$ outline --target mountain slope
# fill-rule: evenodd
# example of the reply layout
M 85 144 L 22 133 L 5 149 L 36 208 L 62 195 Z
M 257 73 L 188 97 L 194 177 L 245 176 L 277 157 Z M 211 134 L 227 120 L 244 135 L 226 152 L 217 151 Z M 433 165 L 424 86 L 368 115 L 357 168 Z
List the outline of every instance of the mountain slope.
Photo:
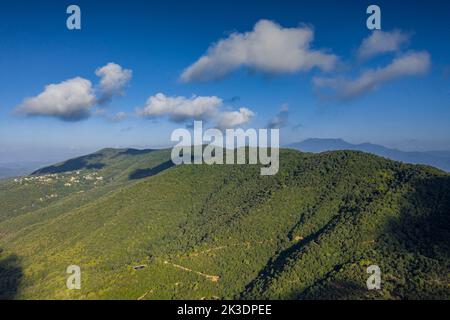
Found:
M 294 298 L 365 298 L 370 299 L 449 298 L 449 245 L 450 179 L 447 174 L 429 167 L 407 165 L 358 152 L 345 151 L 310 154 L 289 150 L 280 150 L 280 172 L 275 176 L 260 176 L 257 165 L 187 165 L 168 167 L 170 150 L 131 154 L 116 150 L 102 150 L 99 155 L 88 156 L 81 168 L 83 177 L 88 174 L 104 177 L 105 185 L 82 185 L 48 205 L 27 211 L 11 213 L 12 205 L 2 212 L 0 224 L 0 277 L 7 286 L 2 290 L 3 298 L 107 299 L 116 298 L 137 299 Z M 365 290 L 366 267 L 371 264 L 378 264 L 382 271 L 382 291 Z M 66 267 L 75 264 L 82 269 L 82 290 L 66 289 Z M 35 173 L 64 174 L 67 162 Z M 24 198 L 31 190 L 18 188 L 15 196 Z M 49 186 L 33 185 L 36 193 Z M 78 191 L 84 191 L 84 201 L 79 198 Z M 3 201 L 13 196 L 2 193 Z M 134 176 L 135 171 L 151 173 Z M 88 168 L 92 164 L 104 164 Z
M 308 139 L 288 146 L 301 151 L 319 153 L 317 152 L 344 150 L 350 150 L 361 151 L 374 154 L 383 157 L 393 160 L 414 164 L 423 164 L 433 166 L 441 169 L 450 172 L 450 152 L 446 151 L 413 152 L 402 151 L 388 148 L 378 145 L 369 143 L 355 144 L 351 144 L 341 139 L 319 139 Z

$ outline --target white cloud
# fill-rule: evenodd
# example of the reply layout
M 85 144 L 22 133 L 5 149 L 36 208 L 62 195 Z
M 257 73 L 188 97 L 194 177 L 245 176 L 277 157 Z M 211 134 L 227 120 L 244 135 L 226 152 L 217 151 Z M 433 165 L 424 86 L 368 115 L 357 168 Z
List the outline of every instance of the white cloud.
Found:
M 405 33 L 398 30 L 387 32 L 379 30 L 374 30 L 370 36 L 364 39 L 361 45 L 358 50 L 357 54 L 359 59 L 367 59 L 377 55 L 386 53 L 391 52 L 396 52 L 400 50 L 402 46 L 408 43 L 411 35 Z
M 239 111 L 225 111 L 219 114 L 217 118 L 217 128 L 224 129 L 237 127 L 249 122 L 254 115 L 254 112 L 247 108 L 240 108 Z
M 124 69 L 119 65 L 111 62 L 106 65 L 96 70 L 95 74 L 101 78 L 99 88 L 100 94 L 99 103 L 109 102 L 114 95 L 120 96 L 124 94 L 124 89 L 125 87 L 131 79 L 132 75 L 132 70 Z
M 255 24 L 253 31 L 242 33 L 233 33 L 227 38 L 221 40 L 209 48 L 206 54 L 185 70 L 180 77 L 183 82 L 197 81 L 218 79 L 243 66 L 256 70 L 268 73 L 294 73 L 300 71 L 307 71 L 315 67 L 328 71 L 334 68 L 337 61 L 337 56 L 318 50 L 312 50 L 310 46 L 314 36 L 313 30 L 308 27 L 285 28 L 271 21 L 261 20 Z
M 390 64 L 385 67 L 376 69 L 370 69 L 362 74 L 357 78 L 352 80 L 340 77 L 332 78 L 325 78 L 317 77 L 313 79 L 314 84 L 320 88 L 328 88 L 334 91 L 336 98 L 345 100 L 359 96 L 367 92 L 374 90 L 384 83 L 389 81 L 408 76 L 422 75 L 428 72 L 431 64 L 429 53 L 425 52 L 410 52 L 394 59 Z
M 215 96 L 195 96 L 188 98 L 180 96 L 172 97 L 167 96 L 162 93 L 158 93 L 148 99 L 144 108 L 138 111 L 139 114 L 146 117 L 152 117 L 169 116 L 170 119 L 175 122 L 182 122 L 189 119 L 198 119 L 198 120 L 210 118 L 217 112 L 217 108 L 223 104 L 222 99 Z
M 51 116 L 59 118 L 66 121 L 77 121 L 89 117 L 91 108 L 96 102 L 96 98 L 90 81 L 80 77 L 76 77 L 57 84 L 51 84 L 46 86 L 43 92 L 36 96 L 27 98 L 18 106 L 14 109 L 17 113 L 29 116 Z
M 125 87 L 130 80 L 132 75 L 132 70 L 123 69 L 120 65 L 113 63 L 108 64 L 96 70 L 95 74 L 101 78 L 97 92 L 100 95 L 97 97 L 90 81 L 81 77 L 77 77 L 55 84 L 50 84 L 45 87 L 44 91 L 36 96 L 24 99 L 24 101 L 14 109 L 15 113 L 29 116 L 52 116 L 67 121 L 78 121 L 89 117 L 92 113 L 92 107 L 105 102 L 109 102 L 114 95 L 122 95 Z M 120 113 L 111 118 L 117 121 L 126 118 L 126 113 Z M 103 109 L 98 109 L 93 112 L 99 116 L 107 112 Z
M 245 123 L 249 121 L 253 115 L 253 112 L 246 108 L 240 108 L 239 111 L 222 111 L 221 108 L 224 107 L 223 99 L 215 96 L 193 96 L 189 98 L 178 96 L 171 97 L 167 96 L 162 93 L 158 93 L 147 100 L 146 105 L 142 108 L 137 110 L 138 115 L 149 118 L 155 118 L 167 116 L 172 122 L 181 123 L 190 120 L 198 120 L 215 121 L 220 128 L 231 128 Z
M 268 124 L 268 128 L 280 128 L 286 126 L 286 125 L 288 121 L 289 112 L 289 108 L 287 104 L 284 104 L 279 111 L 276 116 L 269 120 Z

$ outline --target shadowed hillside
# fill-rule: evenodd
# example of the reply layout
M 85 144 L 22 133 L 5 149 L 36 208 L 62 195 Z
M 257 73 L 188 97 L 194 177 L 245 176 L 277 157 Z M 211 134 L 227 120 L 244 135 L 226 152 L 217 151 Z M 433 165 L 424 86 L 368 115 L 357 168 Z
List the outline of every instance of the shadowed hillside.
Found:
M 11 255 L 5 256 L 0 247 L 0 299 L 5 300 L 10 300 L 15 298 L 18 293 L 20 281 L 23 276 L 18 257 L 15 255 Z
M 118 150 L 112 149 L 103 149 L 93 154 L 87 155 L 72 159 L 66 161 L 61 163 L 43 168 L 35 171 L 31 174 L 36 175 L 52 174 L 68 172 L 79 170 L 97 169 L 101 169 L 107 165 L 105 161 L 110 161 L 116 157 L 125 156 L 132 156 L 145 155 L 155 151 L 150 149 L 145 150 L 129 149 L 122 149 Z

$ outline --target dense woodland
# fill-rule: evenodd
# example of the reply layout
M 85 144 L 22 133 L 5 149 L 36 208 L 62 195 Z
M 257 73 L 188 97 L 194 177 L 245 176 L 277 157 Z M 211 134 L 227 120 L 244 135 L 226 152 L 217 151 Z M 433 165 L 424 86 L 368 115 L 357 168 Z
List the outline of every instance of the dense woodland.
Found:
M 0 181 L 0 299 L 234 299 L 450 299 L 450 175 L 431 167 L 403 164 L 361 152 L 341 151 L 313 154 L 284 149 L 280 153 L 280 170 L 276 176 L 261 176 L 259 165 L 170 165 L 170 150 L 105 150 L 39 170 L 31 176 Z M 367 265 L 379 265 L 382 272 L 381 290 L 366 290 Z M 74 263 L 82 269 L 82 290 L 68 290 L 66 268 Z

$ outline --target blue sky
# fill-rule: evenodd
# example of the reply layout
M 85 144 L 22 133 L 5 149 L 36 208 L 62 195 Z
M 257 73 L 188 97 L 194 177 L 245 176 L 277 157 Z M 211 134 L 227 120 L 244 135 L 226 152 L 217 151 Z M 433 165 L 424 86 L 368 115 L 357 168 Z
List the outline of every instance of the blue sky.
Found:
M 206 114 L 212 126 L 220 120 L 240 115 L 243 127 L 265 127 L 276 118 L 281 129 L 281 142 L 285 144 L 312 137 L 344 139 L 354 143 L 371 142 L 407 150 L 450 149 L 450 50 L 449 35 L 450 1 L 407 2 L 397 1 L 218 1 L 129 1 L 38 1 L 2 3 L 0 14 L 0 155 L 4 161 L 15 161 L 21 158 L 38 159 L 57 154 L 82 153 L 105 147 L 157 147 L 169 145 L 171 130 L 188 125 L 192 119 L 172 105 L 173 111 L 155 112 L 155 105 L 148 106 L 148 99 L 162 93 L 166 104 L 195 107 L 194 97 L 216 97 L 221 100 L 214 115 Z M 58 84 L 77 77 L 88 80 L 96 97 L 101 95 L 101 78 L 95 71 L 109 63 L 113 63 L 133 73 L 122 86 L 115 86 L 107 103 L 88 103 L 89 114 L 76 121 L 34 111 L 48 101 L 44 99 L 26 103 L 24 99 L 40 95 L 48 84 Z M 261 27 L 264 41 L 271 41 L 270 30 L 275 29 L 283 32 L 291 28 L 312 32 L 314 39 L 307 42 L 309 52 L 320 53 L 321 57 L 307 65 L 295 66 L 296 58 L 290 59 L 289 35 L 286 52 L 254 52 L 261 45 L 252 40 L 230 41 L 231 35 L 255 32 L 255 25 L 263 20 L 269 21 L 265 29 Z M 374 33 L 366 28 L 366 7 L 371 4 L 380 5 L 382 15 L 382 31 L 387 38 L 397 32 L 394 48 L 386 49 L 384 39 L 373 44 L 375 53 L 368 58 L 360 59 L 363 40 L 371 37 Z M 242 45 L 253 53 L 246 58 L 223 62 L 224 51 L 213 46 L 222 38 L 235 49 Z M 81 9 L 82 30 L 67 30 L 66 25 L 66 7 L 76 3 Z M 182 82 L 183 70 L 194 65 L 194 76 Z M 208 67 L 194 64 L 207 53 L 210 47 Z M 251 116 L 243 117 L 241 107 L 251 112 Z M 395 66 L 405 64 L 408 58 L 408 66 L 400 71 Z M 227 71 L 216 77 L 217 69 Z M 359 87 L 365 81 L 370 84 L 366 87 Z

